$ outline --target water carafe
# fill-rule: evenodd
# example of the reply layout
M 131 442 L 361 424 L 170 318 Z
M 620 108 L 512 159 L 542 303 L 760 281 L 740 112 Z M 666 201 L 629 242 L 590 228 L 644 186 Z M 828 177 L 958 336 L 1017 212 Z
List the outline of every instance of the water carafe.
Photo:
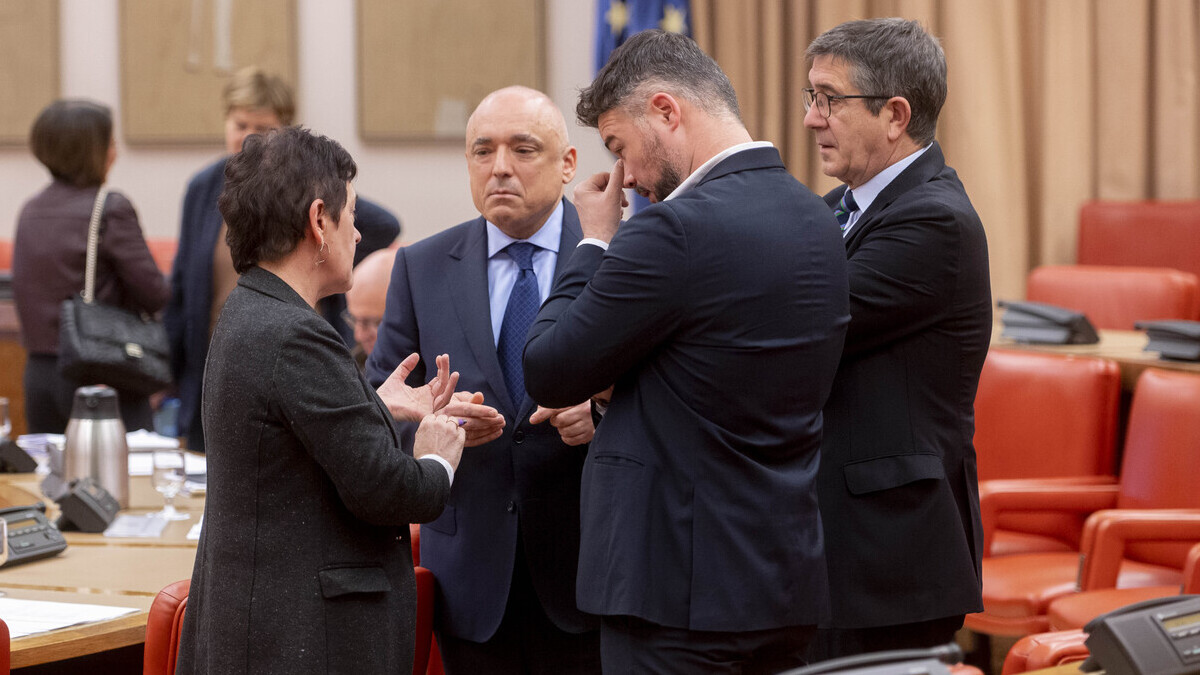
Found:
M 66 428 L 63 461 L 64 480 L 69 481 L 83 477 L 91 477 L 114 497 L 122 509 L 128 506 L 129 483 L 128 468 L 128 451 L 124 426 L 119 413 L 117 392 L 106 385 L 84 386 L 76 390 L 70 419 Z

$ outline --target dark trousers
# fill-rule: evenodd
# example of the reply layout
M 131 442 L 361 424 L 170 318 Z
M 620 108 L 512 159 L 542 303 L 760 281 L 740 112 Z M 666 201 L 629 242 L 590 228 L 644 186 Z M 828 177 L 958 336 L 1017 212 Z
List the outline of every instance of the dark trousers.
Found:
M 517 556 L 505 612 L 499 627 L 490 640 L 481 643 L 454 637 L 443 631 L 438 631 L 437 638 L 445 671 L 449 675 L 558 675 L 596 675 L 600 673 L 600 636 L 597 630 L 574 634 L 562 631 L 547 617 L 533 587 L 521 543 L 518 537 Z
M 814 626 L 800 626 L 756 631 L 734 632 L 697 631 L 663 626 L 630 616 L 605 616 L 601 621 L 601 659 L 605 675 L 628 674 L 691 674 L 695 673 L 739 675 L 772 675 L 805 664 L 805 653 L 815 631 Z
M 80 384 L 68 380 L 59 373 L 56 355 L 28 354 L 23 379 L 26 423 L 28 433 L 48 433 L 61 434 L 65 432 L 73 404 L 75 390 Z M 143 428 L 153 430 L 152 416 L 148 397 L 135 395 L 117 390 L 119 407 L 124 425 L 128 432 Z
M 810 658 L 813 663 L 844 656 L 890 650 L 927 648 L 946 644 L 955 641 L 955 634 L 963 625 L 964 617 L 959 615 L 933 620 L 899 625 L 852 629 L 820 629 L 813 643 Z

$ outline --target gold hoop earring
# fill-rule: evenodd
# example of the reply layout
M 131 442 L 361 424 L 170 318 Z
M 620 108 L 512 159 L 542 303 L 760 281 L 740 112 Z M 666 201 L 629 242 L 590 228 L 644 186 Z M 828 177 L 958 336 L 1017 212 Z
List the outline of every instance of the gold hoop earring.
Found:
M 327 260 L 327 252 L 328 254 L 327 242 L 323 242 L 319 251 L 319 255 L 314 264 L 318 266 L 323 263 Z

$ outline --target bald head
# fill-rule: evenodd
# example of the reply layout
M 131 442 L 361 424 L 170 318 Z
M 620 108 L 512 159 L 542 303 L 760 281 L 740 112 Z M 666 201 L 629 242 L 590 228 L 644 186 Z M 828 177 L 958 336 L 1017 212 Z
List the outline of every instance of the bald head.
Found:
M 475 206 L 486 219 L 514 238 L 525 239 L 537 232 L 562 199 L 564 186 L 572 180 L 576 166 L 576 151 L 569 143 L 566 123 L 563 114 L 546 95 L 536 90 L 520 86 L 511 86 L 491 93 L 482 100 L 467 122 L 466 154 Z
M 568 129 L 562 112 L 545 93 L 525 86 L 515 85 L 493 91 L 483 99 L 472 114 L 467 123 L 467 134 L 468 152 L 476 136 L 475 122 L 488 120 L 497 115 L 512 115 L 526 119 L 529 123 L 543 126 L 549 135 L 564 149 L 569 143 Z
M 348 313 L 354 317 L 354 338 L 368 355 L 373 351 L 379 323 L 382 318 L 386 304 L 386 296 L 396 252 L 386 249 L 373 252 L 365 257 L 359 265 L 354 268 L 352 288 L 345 294 Z

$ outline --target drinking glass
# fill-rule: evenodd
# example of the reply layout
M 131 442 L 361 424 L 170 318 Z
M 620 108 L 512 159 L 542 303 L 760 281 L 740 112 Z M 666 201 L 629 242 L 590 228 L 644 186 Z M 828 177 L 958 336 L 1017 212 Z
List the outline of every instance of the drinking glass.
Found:
M 164 496 L 164 508 L 156 515 L 167 520 L 184 520 L 190 516 L 176 510 L 173 502 L 185 483 L 186 478 L 184 452 L 180 449 L 157 449 L 152 451 L 153 459 L 152 480 L 154 489 Z
M 8 532 L 7 520 L 0 518 L 0 566 L 3 566 L 7 561 L 9 557 Z M 0 596 L 2 596 L 3 592 L 0 592 Z
M 9 415 L 9 400 L 5 397 L 0 397 L 0 440 L 7 439 L 11 431 L 11 421 Z

